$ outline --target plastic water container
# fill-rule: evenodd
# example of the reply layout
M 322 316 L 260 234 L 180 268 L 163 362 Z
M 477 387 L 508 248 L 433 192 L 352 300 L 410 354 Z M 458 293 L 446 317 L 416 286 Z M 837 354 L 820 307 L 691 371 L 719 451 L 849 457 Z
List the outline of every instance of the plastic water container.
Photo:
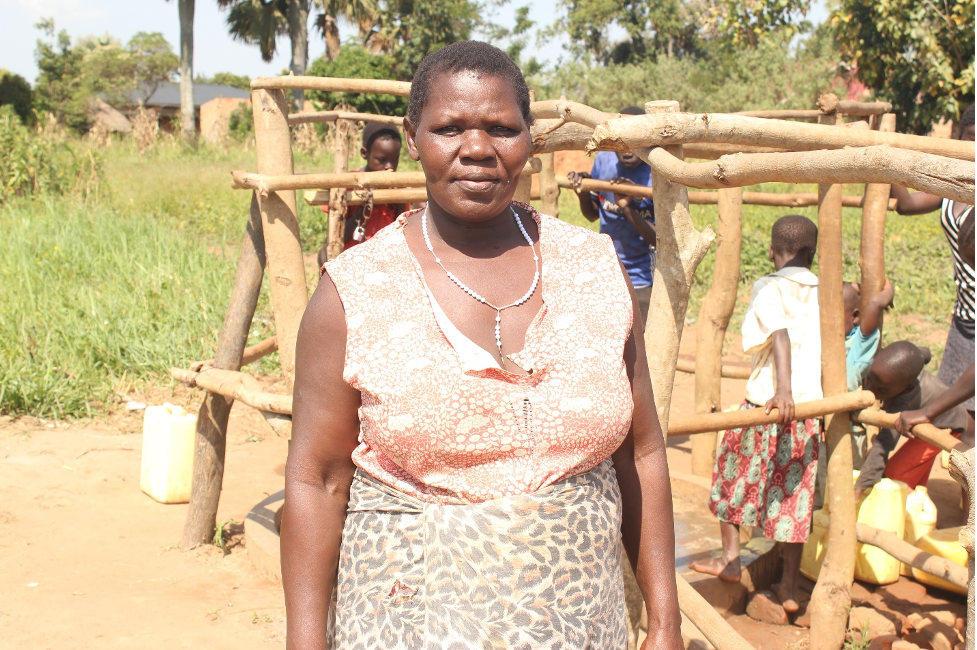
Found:
M 929 496 L 926 486 L 918 486 L 913 492 L 909 494 L 906 501 L 905 532 L 904 541 L 914 545 L 918 540 L 936 529 L 937 515 L 936 506 Z M 902 575 L 913 576 L 910 565 L 903 563 L 901 571 Z
M 967 553 L 959 542 L 958 537 L 962 527 L 934 530 L 916 540 L 915 546 L 921 550 L 925 551 L 937 556 L 945 558 L 967 568 L 968 559 Z M 918 582 L 963 595 L 967 595 L 967 590 L 949 583 L 942 579 L 912 567 L 912 575 Z
M 814 512 L 812 519 L 812 531 L 802 550 L 800 573 L 811 580 L 817 581 L 820 569 L 823 563 L 826 550 L 830 515 L 827 508 L 823 508 Z M 859 473 L 856 469 L 853 473 L 853 483 L 858 480 Z M 824 503 L 828 504 L 828 492 L 825 486 L 824 495 Z
M 181 407 L 166 403 L 161 406 L 150 406 L 146 409 L 144 418 L 140 489 L 159 503 L 189 503 L 192 482 L 195 436 L 197 416 L 188 413 Z
M 872 489 L 863 500 L 858 509 L 857 521 L 895 534 L 902 539 L 905 532 L 905 498 L 903 488 L 898 482 L 883 478 Z M 858 544 L 855 569 L 855 578 L 868 583 L 882 585 L 894 583 L 899 579 L 901 563 L 881 549 L 868 545 Z

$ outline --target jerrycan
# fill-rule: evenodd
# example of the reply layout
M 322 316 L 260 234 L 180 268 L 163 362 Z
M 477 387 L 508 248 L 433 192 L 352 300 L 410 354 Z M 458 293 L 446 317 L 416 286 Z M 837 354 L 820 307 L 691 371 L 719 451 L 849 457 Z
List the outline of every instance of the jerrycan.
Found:
M 963 527 L 933 530 L 916 541 L 915 546 L 919 549 L 954 562 L 964 567 L 968 567 L 968 558 L 966 550 L 959 544 L 959 534 Z M 942 579 L 912 567 L 912 575 L 920 583 L 967 596 L 967 590 L 952 584 Z
M 144 421 L 140 489 L 159 503 L 189 503 L 192 481 L 196 422 L 196 415 L 189 414 L 181 407 L 166 403 L 161 406 L 150 406 L 145 410 Z
M 823 562 L 827 541 L 830 515 L 827 506 L 814 512 L 812 519 L 812 531 L 802 550 L 802 554 L 800 572 L 810 580 L 817 581 L 818 575 Z M 824 494 L 824 503 L 828 504 L 828 493 L 825 485 Z M 853 483 L 857 481 L 859 473 L 856 469 L 853 473 Z
M 936 506 L 929 496 L 926 486 L 919 486 L 908 495 L 906 502 L 905 529 L 905 541 L 911 544 L 915 544 L 917 540 L 933 531 L 936 527 L 937 515 Z M 901 570 L 903 576 L 913 576 L 911 566 L 903 562 Z
M 905 528 L 905 499 L 903 489 L 897 482 L 883 478 L 876 484 L 859 505 L 857 521 L 879 529 L 889 531 L 903 539 Z M 901 563 L 880 549 L 868 545 L 858 544 L 856 553 L 855 578 L 868 583 L 882 585 L 894 583 L 899 579 Z

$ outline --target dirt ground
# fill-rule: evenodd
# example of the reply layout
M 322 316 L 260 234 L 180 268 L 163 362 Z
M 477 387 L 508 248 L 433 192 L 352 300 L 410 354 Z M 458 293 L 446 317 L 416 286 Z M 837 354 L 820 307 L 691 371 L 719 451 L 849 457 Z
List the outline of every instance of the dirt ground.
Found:
M 3 648 L 155 649 L 202 648 L 249 650 L 284 648 L 284 603 L 280 585 L 260 576 L 250 564 L 244 547 L 242 522 L 251 506 L 282 488 L 287 442 L 273 435 L 256 412 L 239 404 L 232 410 L 224 485 L 218 520 L 228 524 L 227 554 L 212 546 L 185 553 L 177 549 L 188 506 L 158 504 L 140 491 L 141 412 L 120 415 L 105 422 L 67 425 L 26 419 L 0 422 L 0 626 Z M 942 512 L 940 526 L 958 525 L 962 516 L 952 503 L 959 493 L 938 465 L 930 489 Z M 757 647 L 781 648 L 797 634 L 747 621 L 737 624 Z M 200 391 L 162 389 L 136 398 L 154 404 L 171 401 L 195 411 L 201 396 Z M 677 374 L 673 415 L 692 413 L 693 377 Z M 690 444 L 687 437 L 669 440 L 669 462 L 673 471 L 690 471 Z M 723 404 L 739 403 L 743 395 L 743 381 L 725 380 Z M 682 352 L 693 353 L 694 328 L 688 328 Z

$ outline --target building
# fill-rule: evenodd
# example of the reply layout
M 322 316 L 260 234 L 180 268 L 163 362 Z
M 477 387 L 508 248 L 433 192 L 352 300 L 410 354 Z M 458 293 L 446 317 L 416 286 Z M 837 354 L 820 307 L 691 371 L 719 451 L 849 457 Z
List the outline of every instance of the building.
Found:
M 194 83 L 195 122 L 199 133 L 206 137 L 208 133 L 220 129 L 215 124 L 223 120 L 225 129 L 228 114 L 240 103 L 250 101 L 250 92 L 227 85 Z M 159 115 L 161 130 L 171 132 L 176 130 L 180 120 L 180 84 L 172 82 L 162 82 L 146 99 L 141 101 L 143 107 L 157 111 Z M 134 102 L 125 112 L 131 114 L 135 112 L 142 98 L 134 96 Z

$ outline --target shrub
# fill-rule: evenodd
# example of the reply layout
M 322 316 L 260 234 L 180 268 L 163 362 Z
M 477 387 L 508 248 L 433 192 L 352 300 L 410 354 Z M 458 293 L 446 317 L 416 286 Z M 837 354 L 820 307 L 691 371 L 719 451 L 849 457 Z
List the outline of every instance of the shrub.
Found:
M 312 63 L 307 70 L 307 75 L 346 78 L 379 79 L 397 79 L 393 67 L 393 59 L 388 55 L 373 55 L 362 47 L 346 45 L 340 52 L 336 59 L 331 61 L 321 58 Z M 341 104 L 348 104 L 354 111 L 387 115 L 406 115 L 407 105 L 407 98 L 387 95 L 309 91 L 306 96 L 322 109 L 330 109 Z
M 228 129 L 228 135 L 238 142 L 250 142 L 253 138 L 254 127 L 253 122 L 253 112 L 250 103 L 242 102 L 229 114 Z
M 35 120 L 32 108 L 33 100 L 33 92 L 30 85 L 22 76 L 0 69 L 0 106 L 10 105 L 23 123 L 32 125 Z

